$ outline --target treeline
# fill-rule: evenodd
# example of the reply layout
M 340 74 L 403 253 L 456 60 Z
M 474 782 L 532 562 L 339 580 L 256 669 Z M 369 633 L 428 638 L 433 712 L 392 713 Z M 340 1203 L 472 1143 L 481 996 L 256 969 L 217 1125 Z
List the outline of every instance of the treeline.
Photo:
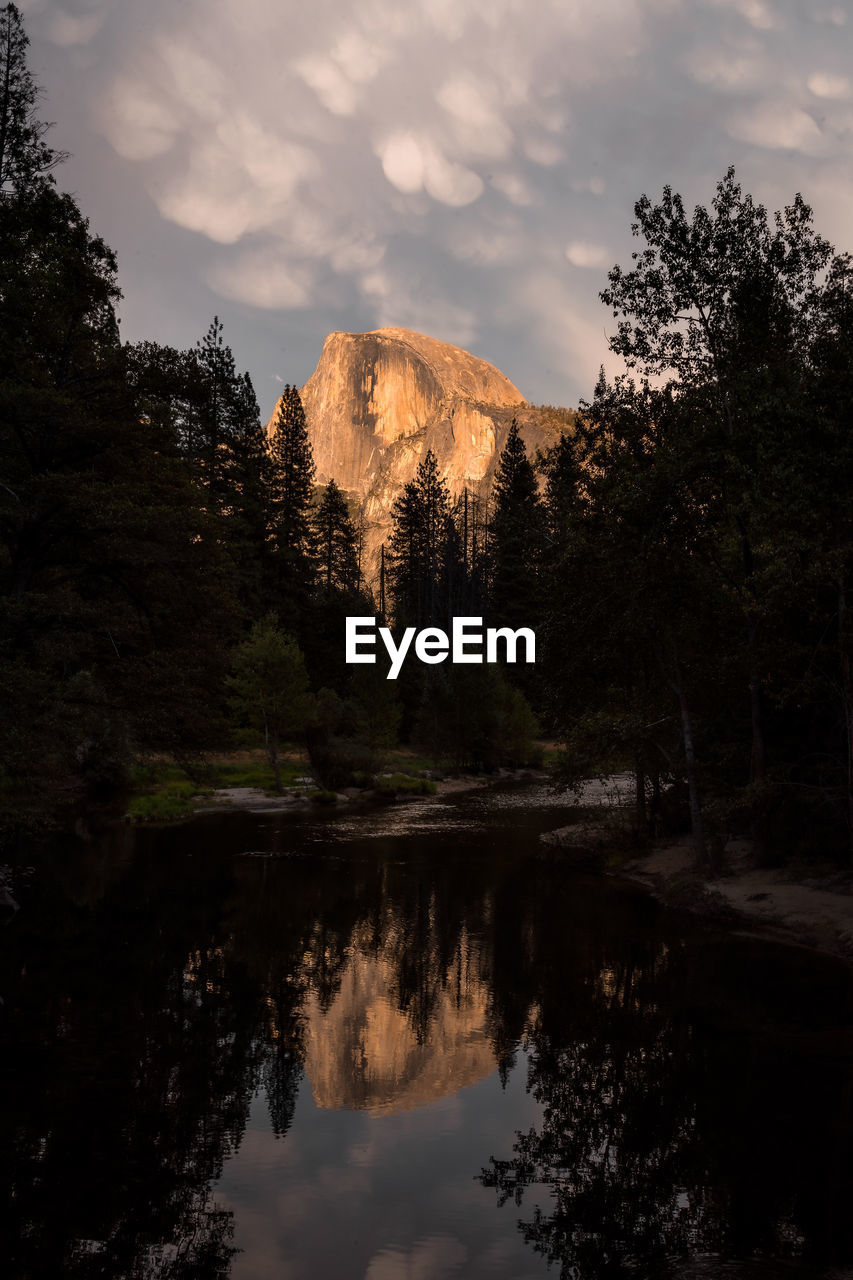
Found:
M 711 206 L 687 215 L 679 196 L 666 187 L 658 205 L 644 196 L 636 205 L 634 231 L 644 241 L 629 270 L 614 267 L 601 297 L 617 321 L 610 348 L 625 360 L 627 373 L 599 383 L 560 442 L 532 466 L 514 425 L 502 454 L 486 519 L 472 526 L 466 508 L 452 507 L 429 457 L 397 505 L 388 571 L 398 620 L 442 625 L 454 613 L 484 614 L 491 624 L 534 627 L 538 634 L 537 666 L 504 670 L 532 705 L 544 730 L 564 743 L 561 777 L 567 783 L 620 769 L 634 774 L 638 835 L 689 826 L 699 858 L 715 871 L 728 835 L 749 836 L 761 861 L 792 852 L 849 860 L 853 834 L 853 631 L 850 600 L 853 559 L 853 261 L 814 231 L 812 212 L 800 196 L 774 217 L 741 190 L 731 169 L 718 185 Z M 437 714 L 443 690 L 488 685 L 484 669 L 442 667 L 414 677 L 429 695 L 418 719 Z M 475 732 L 477 699 L 456 698 L 459 735 Z
M 749 833 L 764 858 L 793 845 L 848 856 L 853 828 L 853 681 L 849 595 L 853 553 L 851 409 L 853 374 L 851 260 L 818 235 L 802 197 L 773 219 L 726 174 L 711 205 L 688 216 L 676 193 L 637 203 L 635 231 L 644 241 L 629 270 L 614 268 L 602 297 L 617 321 L 611 344 L 628 373 L 599 385 L 554 449 L 531 462 L 514 422 L 502 450 L 491 494 L 450 495 L 429 452 L 397 501 L 377 573 L 366 568 L 360 524 L 336 484 L 318 487 L 299 393 L 287 385 L 268 439 L 249 376 L 238 372 L 218 319 L 190 351 L 119 340 L 116 259 L 52 176 L 61 158 L 45 141 L 18 10 L 0 10 L 0 604 L 0 796 L 34 801 L 118 787 L 138 757 L 164 752 L 189 766 L 243 728 L 265 742 L 275 768 L 282 742 L 306 742 L 315 774 L 329 788 L 371 775 L 400 738 L 449 763 L 487 767 L 530 762 L 539 729 L 563 741 L 565 782 L 616 768 L 635 774 L 638 832 L 690 821 L 698 855 L 713 865 L 726 833 Z M 461 614 L 537 633 L 536 667 L 406 663 L 398 682 L 385 680 L 386 666 L 345 666 L 344 617 L 369 614 L 393 628 L 443 626 Z
M 548 703 L 567 745 L 566 774 L 575 777 L 620 766 L 634 771 L 640 826 L 655 831 L 667 822 L 667 801 L 688 817 L 698 855 L 714 868 L 727 833 L 752 836 L 759 859 L 774 859 L 787 850 L 848 859 L 853 828 L 853 692 L 849 598 L 853 551 L 853 434 L 853 302 L 850 260 L 814 231 L 811 211 L 800 196 L 773 218 L 740 189 L 731 170 L 718 185 L 711 206 L 687 215 L 679 196 L 666 187 L 658 205 L 644 197 L 636 204 L 634 232 L 644 241 L 629 270 L 613 269 L 602 298 L 618 322 L 610 347 L 626 361 L 628 373 L 609 382 L 602 374 L 591 402 L 582 406 L 575 448 L 557 450 L 548 461 L 549 536 L 543 595 Z
M 345 667 L 344 616 L 378 612 L 362 567 L 362 533 L 345 496 L 334 483 L 318 487 L 299 392 L 287 385 L 268 439 L 250 378 L 238 371 L 218 317 L 192 350 L 121 341 L 115 310 L 120 299 L 115 256 L 90 227 L 74 198 L 58 190 L 52 173 L 64 157 L 46 143 L 47 127 L 37 116 L 38 92 L 26 65 L 27 39 L 15 5 L 0 10 L 0 513 L 0 792 L 6 812 L 24 805 L 37 812 L 59 800 L 116 791 L 140 756 L 166 753 L 192 769 L 205 752 L 229 746 L 239 728 L 263 737 L 276 770 L 279 741 L 307 742 L 315 772 L 325 786 L 339 786 L 376 770 L 398 734 L 404 709 L 383 672 Z M 501 720 L 491 717 L 488 733 L 460 749 L 433 735 L 430 745 L 459 762 L 498 763 Z M 391 549 L 386 612 L 400 619 L 408 607 L 401 553 Z M 471 501 L 470 562 L 480 564 L 486 533 Z M 403 729 L 410 737 L 416 717 L 409 716 Z M 512 715 L 512 694 L 499 690 Z

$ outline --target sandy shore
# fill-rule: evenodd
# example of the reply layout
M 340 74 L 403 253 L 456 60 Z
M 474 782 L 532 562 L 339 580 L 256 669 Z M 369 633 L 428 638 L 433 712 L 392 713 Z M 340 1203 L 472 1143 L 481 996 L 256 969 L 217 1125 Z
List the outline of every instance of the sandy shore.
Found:
M 567 857 L 581 869 L 603 873 L 639 884 L 665 905 L 718 921 L 737 932 L 763 936 L 817 950 L 853 962 L 853 871 L 827 867 L 821 869 L 757 868 L 752 865 L 750 842 L 730 840 L 723 851 L 723 874 L 712 880 L 696 868 L 693 849 L 688 835 L 663 841 L 647 852 L 617 866 L 609 865 L 614 851 L 625 839 L 624 814 L 633 804 L 633 778 L 624 774 L 583 784 L 577 797 L 578 820 L 572 825 L 544 833 L 539 839 L 559 857 Z
M 818 950 L 853 962 L 853 872 L 838 871 L 802 878 L 785 869 L 758 869 L 751 866 L 748 842 L 730 842 L 724 852 L 724 875 L 711 881 L 696 872 L 690 840 L 686 837 L 659 846 L 650 853 L 627 864 L 612 873 L 644 886 L 663 903 L 726 922 L 741 932 L 750 932 Z

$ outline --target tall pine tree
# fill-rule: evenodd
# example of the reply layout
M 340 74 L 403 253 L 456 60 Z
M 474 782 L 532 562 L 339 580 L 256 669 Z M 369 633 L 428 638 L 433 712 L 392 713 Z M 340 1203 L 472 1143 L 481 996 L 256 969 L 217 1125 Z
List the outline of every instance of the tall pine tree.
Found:
M 320 589 L 327 597 L 336 592 L 352 596 L 359 588 L 358 538 L 344 495 L 332 478 L 311 515 L 314 552 Z
M 315 467 L 304 411 L 298 388 L 287 384 L 280 399 L 270 443 L 271 465 L 271 501 L 270 505 L 277 602 L 280 616 L 287 627 L 301 635 L 300 621 L 303 617 L 314 583 L 315 570 L 311 550 L 311 524 L 310 513 Z
M 536 627 L 541 612 L 540 575 L 544 540 L 544 515 L 539 496 L 536 476 L 519 431 L 517 420 L 513 418 L 499 462 L 493 487 L 493 507 L 490 533 L 492 614 L 500 625 Z
M 392 510 L 393 527 L 386 570 L 396 624 L 422 627 L 440 619 L 441 583 L 448 529 L 450 504 L 447 486 L 439 474 L 437 460 L 431 449 L 418 466 L 414 480 L 408 483 Z

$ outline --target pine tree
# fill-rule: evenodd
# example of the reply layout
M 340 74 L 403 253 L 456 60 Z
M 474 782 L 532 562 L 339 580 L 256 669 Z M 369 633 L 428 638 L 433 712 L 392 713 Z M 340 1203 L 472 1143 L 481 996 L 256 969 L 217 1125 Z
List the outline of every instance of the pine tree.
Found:
M 275 541 L 282 551 L 303 555 L 308 545 L 310 529 L 309 510 L 313 489 L 315 469 L 304 411 L 298 389 L 287 384 L 280 399 L 271 442 L 271 452 L 273 467 L 273 520 Z
M 0 202 L 0 552 L 0 766 L 10 778 L 27 777 L 32 791 L 43 781 L 116 778 L 136 749 L 185 750 L 200 743 L 211 727 L 209 692 L 217 680 L 218 642 L 228 634 L 230 605 L 220 592 L 220 559 L 165 423 L 144 413 L 119 338 L 114 306 L 118 296 L 115 257 L 90 228 L 72 199 L 44 182 Z M 221 621 L 212 639 L 203 620 L 214 610 Z
M 445 551 L 450 504 L 446 485 L 439 475 L 437 460 L 432 450 L 428 450 L 416 473 L 414 480 L 408 483 L 392 510 L 393 527 L 386 567 L 396 623 L 421 626 L 438 620 L 440 609 L 440 581 Z
M 268 442 L 261 421 L 258 403 L 250 376 L 246 372 L 231 386 L 232 402 L 229 452 L 225 477 L 227 486 L 226 545 L 239 571 L 239 592 L 250 617 L 258 617 L 271 576 L 270 510 L 272 490 L 272 464 Z
M 307 607 L 314 585 L 315 568 L 311 554 L 311 532 L 310 509 L 315 469 L 304 411 L 298 389 L 287 384 L 280 399 L 270 445 L 271 467 L 271 496 L 270 507 L 274 578 L 279 614 L 290 629 L 301 635 Z
M 224 343 L 223 326 L 217 315 L 213 320 L 205 335 L 196 345 L 196 362 L 198 369 L 198 427 L 191 465 L 198 482 L 205 492 L 209 509 L 219 513 L 229 501 L 231 486 L 228 479 L 229 460 L 236 426 L 235 419 L 240 388 L 232 350 Z
M 344 495 L 332 478 L 326 487 L 318 504 L 312 511 L 313 545 L 321 589 L 329 597 L 335 591 L 351 596 L 357 591 L 359 575 L 357 544 L 357 535 Z
M 24 31 L 18 7 L 10 3 L 0 10 L 0 194 L 25 189 L 40 177 L 47 174 L 65 158 L 65 153 L 51 149 L 43 140 L 50 125 L 37 119 L 35 109 L 40 94 L 27 67 L 26 56 L 29 41 Z
M 535 627 L 540 613 L 540 571 L 543 546 L 544 520 L 535 473 L 514 417 L 499 461 L 492 492 L 493 508 L 491 524 L 492 613 L 501 625 Z
M 461 522 L 459 508 L 447 513 L 441 545 L 437 599 L 437 617 L 440 624 L 450 630 L 453 616 L 470 614 L 469 581 L 466 569 L 463 539 L 464 527 L 464 502 Z

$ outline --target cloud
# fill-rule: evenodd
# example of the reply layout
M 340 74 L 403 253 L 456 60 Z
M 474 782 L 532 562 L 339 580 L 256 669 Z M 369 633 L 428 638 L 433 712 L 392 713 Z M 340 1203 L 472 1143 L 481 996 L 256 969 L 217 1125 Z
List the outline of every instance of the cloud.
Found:
M 247 253 L 212 268 L 208 281 L 213 289 L 224 297 L 268 310 L 302 308 L 309 304 L 312 294 L 310 276 L 307 270 L 295 268 L 286 261 L 278 263 L 272 262 L 268 254 Z
M 512 143 L 512 133 L 485 89 L 469 76 L 457 76 L 445 82 L 438 90 L 436 99 L 452 119 L 452 127 L 459 144 L 467 154 L 490 158 L 503 158 L 509 153 Z
M 729 8 L 735 12 L 753 28 L 762 31 L 769 31 L 782 25 L 783 21 L 778 12 L 778 5 L 776 12 L 766 0 L 713 0 L 717 5 Z
M 89 43 L 100 29 L 106 16 L 104 9 L 77 16 L 60 10 L 51 17 L 49 29 L 49 38 L 57 45 L 64 47 L 84 45 Z
M 606 183 L 604 179 L 598 176 L 582 179 L 576 179 L 572 181 L 572 190 L 579 193 L 587 192 L 597 196 L 603 196 L 606 190 Z
M 454 1237 L 444 1235 L 428 1237 L 419 1241 L 408 1251 L 392 1246 L 383 1249 L 372 1258 L 365 1274 L 365 1280 L 431 1280 L 438 1275 L 445 1276 L 461 1274 L 468 1257 L 468 1251 L 462 1243 Z
M 491 184 L 493 188 L 499 191 L 513 204 L 517 206 L 529 206 L 535 203 L 536 198 L 530 185 L 522 174 L 515 172 L 497 172 L 491 176 Z
M 814 95 L 823 99 L 848 99 L 851 95 L 851 79 L 845 75 L 821 72 L 812 74 L 807 81 L 807 86 Z
M 611 256 L 603 245 L 584 241 L 573 241 L 566 247 L 565 256 L 572 265 L 582 268 L 601 268 L 607 266 L 611 260 Z
M 294 69 L 315 92 L 325 107 L 334 114 L 344 116 L 351 115 L 355 109 L 358 97 L 355 85 L 331 59 L 321 56 L 310 56 L 293 62 Z
M 397 271 L 381 268 L 364 274 L 360 281 L 361 290 L 366 300 L 371 302 L 375 321 L 371 327 L 399 326 L 434 335 L 439 335 L 445 341 L 464 347 L 470 347 L 478 337 L 478 322 L 473 311 L 442 296 L 434 283 L 423 277 L 404 282 Z
M 376 151 L 381 160 L 384 175 L 393 186 L 405 193 L 414 193 L 425 190 L 436 200 L 452 207 L 462 207 L 471 203 L 482 194 L 484 184 L 478 174 L 471 169 L 447 159 L 429 137 L 406 132 L 392 134 L 377 145 Z
M 125 287 L 124 332 L 156 335 L 158 298 L 182 293 L 184 314 L 208 304 L 211 290 L 238 303 L 258 386 L 281 367 L 282 332 L 305 365 L 316 358 L 326 332 L 398 322 L 512 361 L 512 374 L 535 399 L 570 400 L 589 392 L 607 347 L 595 276 L 636 248 L 629 231 L 634 200 L 670 182 L 690 203 L 710 201 L 716 179 L 734 162 L 742 184 L 772 208 L 814 190 L 817 226 L 840 227 L 853 145 L 851 74 L 845 64 L 846 6 L 819 0 L 540 0 L 536 14 L 521 0 L 316 0 L 310 10 L 265 0 L 149 0 L 145 7 L 92 0 L 28 0 L 28 29 L 63 96 L 60 104 L 46 74 L 48 112 L 60 120 L 55 143 L 74 152 L 74 187 L 94 210 L 117 211 L 103 229 L 121 253 L 122 269 L 138 272 Z M 89 141 L 93 124 L 117 155 Z M 296 382 L 311 370 L 286 370 Z
M 689 73 L 698 84 L 708 85 L 727 90 L 740 90 L 758 87 L 766 78 L 766 62 L 762 52 L 741 52 L 727 45 L 717 46 L 700 46 L 691 50 L 685 62 Z
M 765 101 L 731 118 L 728 125 L 728 132 L 732 138 L 763 148 L 792 150 L 808 155 L 815 155 L 821 152 L 823 145 L 821 129 L 811 115 L 794 105 L 786 102 Z
M 153 94 L 142 82 L 132 80 L 113 83 L 104 100 L 101 115 L 103 131 L 119 155 L 130 160 L 149 160 L 162 155 L 170 149 L 180 128 L 180 120 L 166 103 Z
M 846 25 L 847 19 L 847 15 L 843 8 L 837 6 L 832 8 L 819 10 L 812 15 L 815 22 L 840 27 Z

